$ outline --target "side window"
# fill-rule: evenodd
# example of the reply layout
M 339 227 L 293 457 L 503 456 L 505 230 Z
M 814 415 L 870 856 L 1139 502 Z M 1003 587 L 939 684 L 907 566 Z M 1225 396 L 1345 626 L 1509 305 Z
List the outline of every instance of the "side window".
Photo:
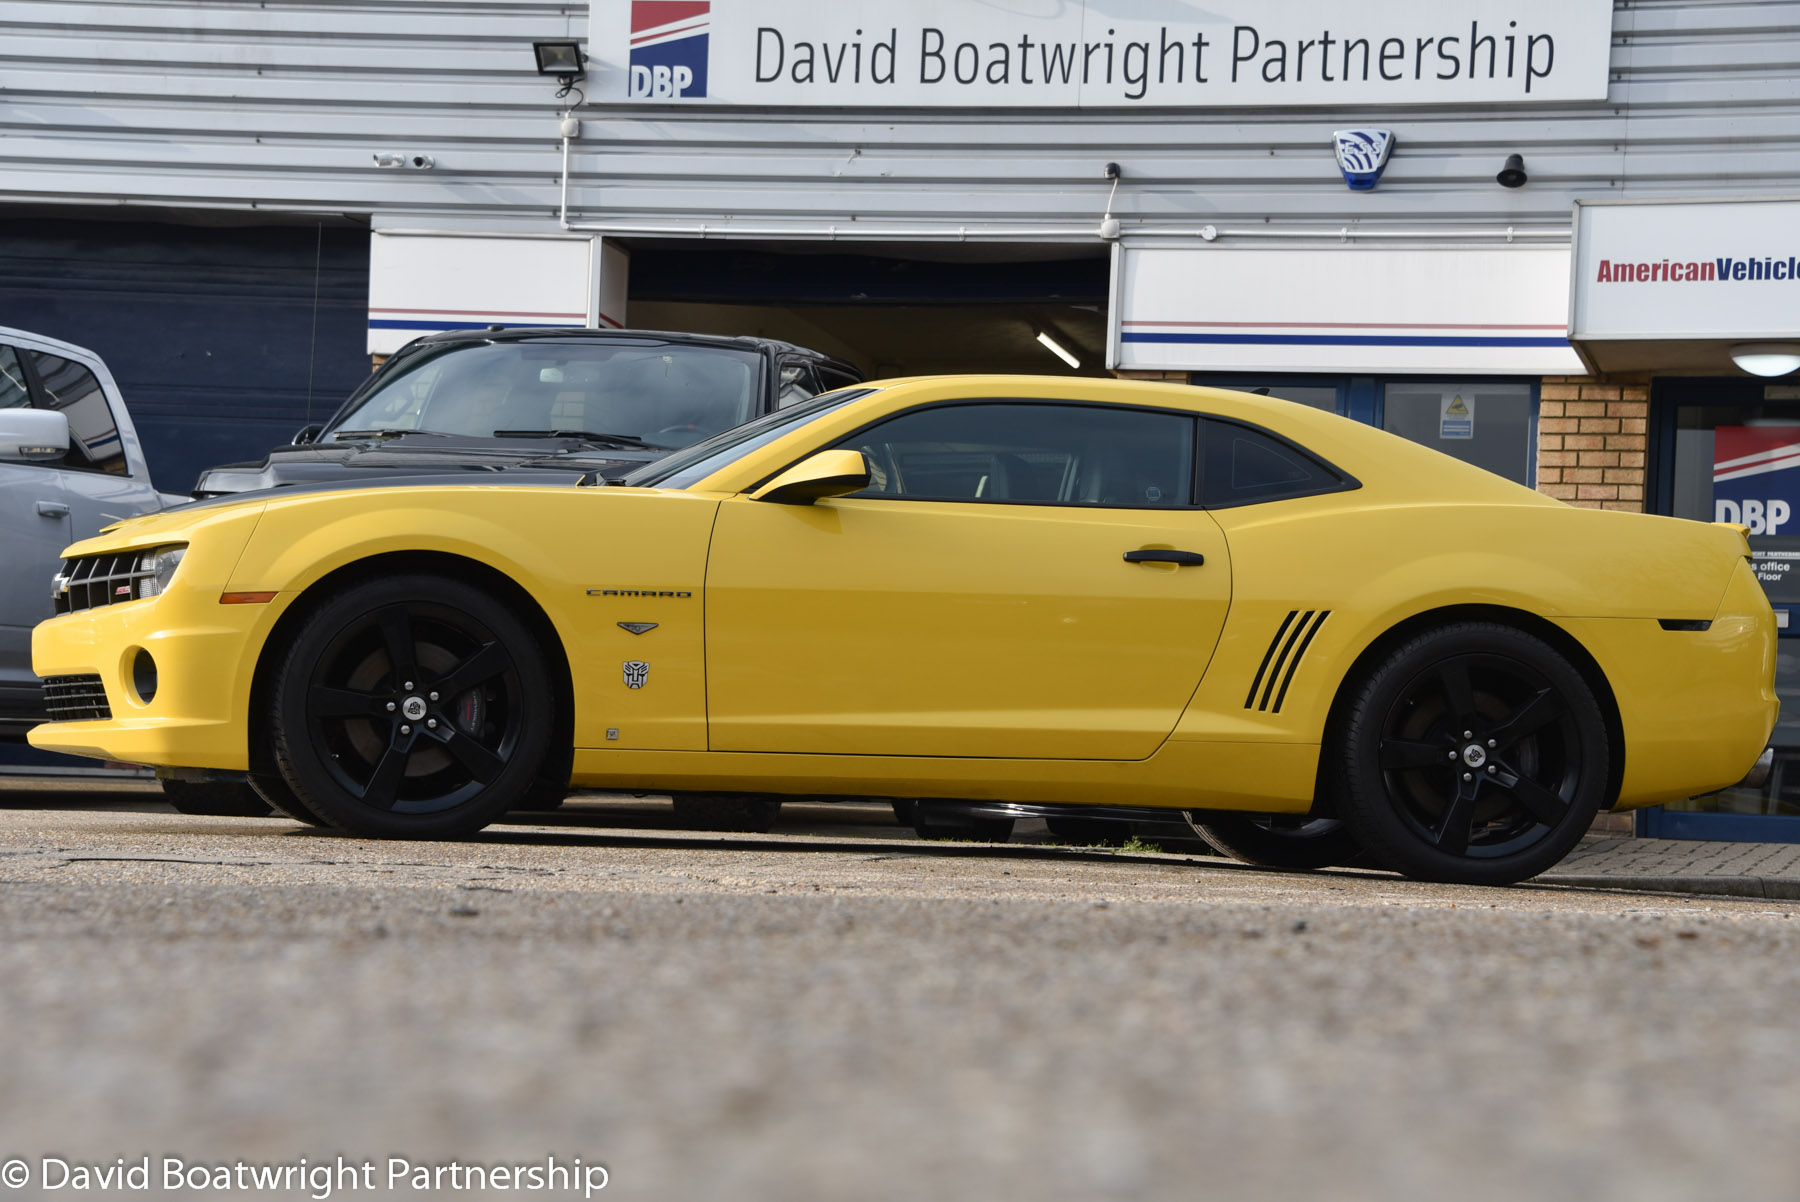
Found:
M 116 424 L 101 385 L 92 372 L 82 364 L 43 352 L 28 351 L 40 380 L 43 407 L 64 411 L 70 426 L 70 450 L 62 463 L 67 467 L 104 471 L 119 475 L 129 475 Z
M 1345 478 L 1296 447 L 1263 432 L 1228 422 L 1209 420 L 1205 423 L 1202 500 L 1208 508 L 1222 508 L 1336 491 L 1349 485 Z
M 824 389 L 830 390 L 852 386 L 861 382 L 861 378 L 845 371 L 827 364 L 821 364 L 814 367 Z
M 17 352 L 10 346 L 0 345 L 0 408 L 23 408 L 31 406 L 30 394 L 24 369 L 17 356 Z
M 859 495 L 973 502 L 1168 508 L 1191 505 L 1195 419 L 1184 415 L 1107 406 L 1009 402 L 932 406 L 902 414 L 844 440 L 838 445 L 863 451 L 872 466 L 873 485 Z
M 811 364 L 789 361 L 780 366 L 780 380 L 776 408 L 785 408 L 825 391 L 818 384 Z

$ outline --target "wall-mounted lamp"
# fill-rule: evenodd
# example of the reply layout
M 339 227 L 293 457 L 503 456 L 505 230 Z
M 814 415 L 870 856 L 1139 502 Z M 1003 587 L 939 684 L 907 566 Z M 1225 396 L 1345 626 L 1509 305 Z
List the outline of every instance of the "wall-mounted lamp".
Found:
M 1753 375 L 1764 377 L 1775 377 L 1785 375 L 1800 369 L 1800 343 L 1745 343 L 1732 346 L 1729 352 L 1733 362 L 1742 370 Z
M 1081 366 L 1080 360 L 1073 354 L 1059 343 L 1047 332 L 1039 331 L 1036 336 L 1036 340 L 1061 359 L 1072 369 L 1079 370 Z
M 574 41 L 542 41 L 532 43 L 536 61 L 538 74 L 556 78 L 561 87 L 557 94 L 557 98 L 566 97 L 585 76 L 585 59 L 580 44 Z
M 1522 187 L 1529 179 L 1525 170 L 1523 156 L 1517 153 L 1509 154 L 1502 169 L 1496 176 L 1496 180 L 1501 186 L 1511 189 Z

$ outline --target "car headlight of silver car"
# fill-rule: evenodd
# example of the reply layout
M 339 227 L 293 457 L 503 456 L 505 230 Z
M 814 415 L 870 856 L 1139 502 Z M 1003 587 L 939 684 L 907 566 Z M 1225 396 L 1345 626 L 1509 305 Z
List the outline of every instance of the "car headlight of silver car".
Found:
M 186 545 L 173 545 L 148 549 L 140 553 L 136 569 L 133 573 L 136 598 L 143 599 L 161 595 L 168 587 L 186 551 Z

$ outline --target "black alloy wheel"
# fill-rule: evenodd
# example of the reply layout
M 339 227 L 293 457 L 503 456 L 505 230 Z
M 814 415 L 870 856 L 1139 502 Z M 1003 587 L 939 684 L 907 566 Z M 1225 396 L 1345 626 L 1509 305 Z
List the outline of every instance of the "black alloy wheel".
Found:
M 1490 623 L 1462 623 L 1422 634 L 1399 648 L 1369 677 L 1352 704 L 1336 754 L 1344 779 L 1341 813 L 1352 835 L 1383 865 L 1417 879 L 1466 884 L 1509 884 L 1537 875 L 1560 861 L 1587 830 L 1604 797 L 1611 755 L 1601 710 L 1584 678 L 1564 657 L 1540 639 L 1514 628 Z
M 246 817 L 268 817 L 271 813 L 271 806 L 246 783 L 231 781 L 189 781 L 165 779 L 161 782 L 164 798 L 178 813 L 190 815 Z
M 355 585 L 323 602 L 297 633 L 277 672 L 271 715 L 272 747 L 279 770 L 303 807 L 340 830 L 371 837 L 459 838 L 500 818 L 532 792 L 547 754 L 553 694 L 543 653 L 530 631 L 504 605 L 485 592 L 449 579 L 415 574 Z
M 1285 870 L 1313 870 L 1351 865 L 1363 858 L 1363 852 L 1341 820 L 1281 815 L 1260 816 L 1190 811 L 1184 814 L 1193 831 L 1223 855 L 1248 865 Z

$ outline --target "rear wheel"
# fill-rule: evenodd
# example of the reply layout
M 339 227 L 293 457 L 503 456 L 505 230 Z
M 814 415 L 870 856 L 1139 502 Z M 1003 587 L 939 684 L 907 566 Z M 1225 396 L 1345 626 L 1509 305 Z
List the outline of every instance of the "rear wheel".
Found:
M 271 746 L 282 775 L 305 808 L 346 832 L 372 837 L 455 838 L 467 836 L 501 817 L 538 782 L 550 737 L 553 694 L 544 655 L 529 629 L 506 606 L 480 590 L 447 578 L 407 574 L 353 586 L 325 600 L 299 630 L 278 668 L 272 693 Z
M 164 797 L 177 812 L 188 815 L 251 817 L 267 817 L 272 812 L 269 804 L 246 783 L 231 781 L 211 781 L 201 782 L 166 779 L 161 781 Z
M 718 832 L 765 833 L 771 829 L 780 814 L 781 801 L 727 794 L 679 794 L 672 797 L 676 821 L 686 829 Z
M 1346 865 L 1359 857 L 1362 851 L 1342 822 L 1333 819 L 1277 816 L 1256 817 L 1244 815 L 1189 812 L 1185 815 L 1194 832 L 1221 853 L 1239 862 L 1260 867 L 1293 870 L 1311 870 Z
M 912 804 L 912 823 L 917 837 L 934 840 L 964 840 L 984 842 L 1005 843 L 1010 839 L 1014 824 L 1014 819 L 974 816 L 961 807 L 921 800 Z
M 1558 652 L 1533 635 L 1497 624 L 1465 622 L 1418 635 L 1391 654 L 1364 683 L 1352 702 L 1335 755 L 1344 778 L 1341 813 L 1353 836 L 1383 865 L 1418 879 L 1467 884 L 1509 884 L 1537 875 L 1560 861 L 1587 830 L 1605 795 L 1611 752 L 1600 707 L 1580 673 Z
M 276 773 L 250 772 L 247 777 L 251 787 L 275 810 L 295 820 L 311 826 L 322 827 L 328 824 L 304 805 L 284 779 Z

